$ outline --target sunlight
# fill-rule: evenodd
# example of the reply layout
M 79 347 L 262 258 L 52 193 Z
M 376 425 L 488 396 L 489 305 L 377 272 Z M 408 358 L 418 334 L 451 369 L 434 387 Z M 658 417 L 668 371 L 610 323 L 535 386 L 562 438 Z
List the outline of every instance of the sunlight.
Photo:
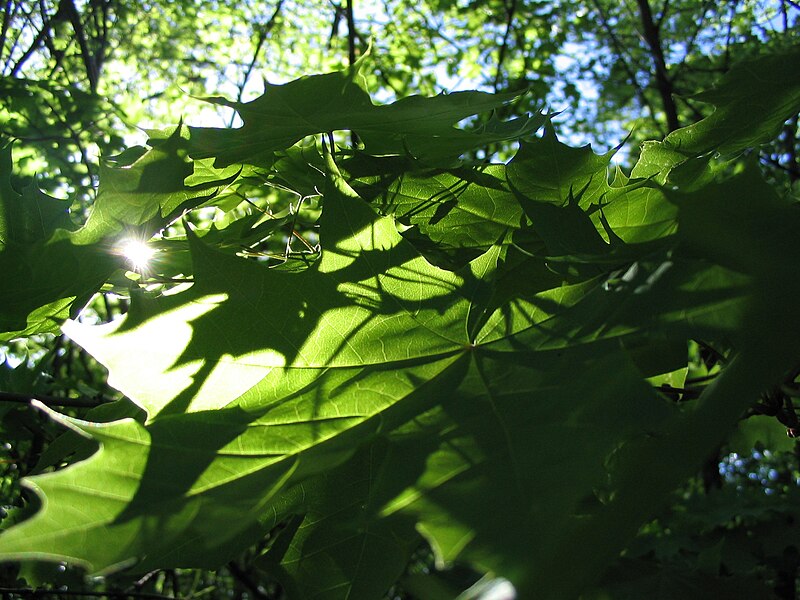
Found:
M 155 253 L 154 249 L 150 247 L 144 242 L 134 239 L 127 239 L 121 242 L 118 250 L 131 264 L 134 270 L 141 272 L 147 268 Z

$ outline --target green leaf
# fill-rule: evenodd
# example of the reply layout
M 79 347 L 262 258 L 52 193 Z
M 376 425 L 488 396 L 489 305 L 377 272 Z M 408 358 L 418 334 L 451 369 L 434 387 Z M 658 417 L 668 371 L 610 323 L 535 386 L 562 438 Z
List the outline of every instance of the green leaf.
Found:
M 728 447 L 729 451 L 738 453 L 744 456 L 749 455 L 755 448 L 762 446 L 773 452 L 783 451 L 788 452 L 794 451 L 797 444 L 796 440 L 788 436 L 786 426 L 780 423 L 774 416 L 756 415 L 743 420 L 739 425 L 729 441 Z
M 641 181 L 610 189 L 602 197 L 600 210 L 595 214 L 600 223 L 595 222 L 595 226 L 602 232 L 604 228 L 601 219 L 605 220 L 606 227 L 610 229 L 613 235 L 627 244 L 646 243 L 675 233 L 677 229 L 677 207 L 666 200 L 666 196 L 662 190 L 646 181 Z
M 67 304 L 95 290 L 120 263 L 108 249 L 124 231 L 153 234 L 185 208 L 210 200 L 219 187 L 238 192 L 246 178 L 321 197 L 320 257 L 299 268 L 274 268 L 234 255 L 234 244 L 270 233 L 272 225 L 232 214 L 230 227 L 161 242 L 165 254 L 179 247 L 175 269 L 192 272 L 192 285 L 160 295 L 143 285 L 124 319 L 97 327 L 72 321 L 63 330 L 109 368 L 110 382 L 146 413 L 145 418 L 96 423 L 50 414 L 56 420 L 99 443 L 99 451 L 80 463 L 27 480 L 43 506 L 32 518 L 3 532 L 0 558 L 74 561 L 92 572 L 220 565 L 278 526 L 284 527 L 259 563 L 300 597 L 377 597 L 397 579 L 422 533 L 441 564 L 458 561 L 512 580 L 521 597 L 571 598 L 593 588 L 644 524 L 657 516 L 680 487 L 733 431 L 742 415 L 763 390 L 785 379 L 800 353 L 795 204 L 779 197 L 752 169 L 730 178 L 703 160 L 672 163 L 671 147 L 656 172 L 608 181 L 608 156 L 565 146 L 551 132 L 525 144 L 509 166 L 453 167 L 460 156 L 489 141 L 533 134 L 540 117 L 464 133 L 454 123 L 512 98 L 475 92 L 373 106 L 354 69 L 275 86 L 251 103 L 231 103 L 245 120 L 243 128 L 157 135 L 151 151 L 124 156 L 105 172 L 95 211 L 78 235 L 62 230 L 0 252 L 0 266 L 13 285 L 0 312 L 12 332 L 53 324 Z M 653 389 L 671 373 L 685 373 L 687 339 L 707 340 L 726 349 L 725 365 L 696 402 L 676 406 Z M 333 130 L 353 130 L 364 145 L 338 165 L 325 143 L 321 159 L 309 144 L 288 148 L 308 135 Z M 696 562 L 713 570 L 725 548 L 711 545 Z M 434 265 L 436 252 L 451 259 L 452 270 Z M 735 112 L 736 99 L 728 97 L 717 110 Z M 186 157 L 187 144 L 202 160 Z M 30 301 L 18 302 L 26 284 Z
M 442 394 L 450 383 L 448 368 L 454 360 L 444 359 L 417 366 L 337 369 L 304 369 L 294 378 L 279 369 L 266 376 L 261 384 L 228 407 L 162 416 L 144 425 L 130 419 L 100 425 L 52 415 L 100 443 L 101 449 L 87 460 L 60 471 L 31 478 L 28 485 L 44 500 L 42 510 L 29 520 L 3 534 L 0 555 L 5 559 L 68 560 L 96 573 L 127 567 L 140 573 L 167 565 L 212 567 L 231 559 L 241 548 L 254 543 L 272 524 L 274 506 L 294 484 L 327 472 L 350 457 L 358 444 L 394 422 L 404 421 L 423 409 L 429 394 Z M 364 388 L 375 391 L 365 399 Z
M 10 143 L 0 147 L 0 210 L 0 244 L 3 250 L 12 245 L 33 243 L 47 240 L 57 228 L 69 229 L 71 225 L 68 213 L 68 203 L 50 197 L 36 189 L 32 183 L 25 187 L 21 195 L 14 189 L 11 182 L 12 166 L 12 148 Z
M 621 353 L 598 359 L 581 358 L 581 352 L 516 354 L 476 350 L 469 359 L 469 368 L 461 385 L 435 416 L 397 431 L 406 451 L 404 460 L 422 461 L 427 467 L 414 484 L 385 507 L 384 513 L 407 512 L 418 517 L 421 531 L 430 539 L 439 561 L 469 560 L 483 569 L 491 569 L 520 583 L 532 574 L 551 585 L 572 570 L 570 581 L 580 576 L 569 565 L 555 566 L 548 557 L 574 551 L 581 542 L 577 533 L 592 516 L 595 490 L 604 488 L 610 460 L 617 446 L 648 431 L 656 432 L 669 417 L 669 407 L 655 397 Z M 603 387 L 594 386 L 599 373 L 614 373 L 614 378 L 604 377 Z M 550 597 L 544 589 L 536 588 L 543 597 Z M 430 454 L 430 443 L 438 447 Z
M 357 134 L 366 151 L 374 155 L 407 154 L 426 163 L 451 163 L 464 153 L 497 141 L 511 140 L 535 132 L 545 121 L 541 114 L 508 122 L 492 120 L 473 133 L 453 127 L 465 118 L 497 108 L 517 97 L 517 93 L 491 94 L 480 92 L 460 92 L 428 98 L 411 96 L 383 106 L 374 105 L 365 89 L 366 84 L 360 72 L 363 62 L 351 70 L 306 77 L 281 85 L 266 84 L 265 95 L 247 103 L 233 102 L 217 96 L 206 100 L 236 109 L 245 124 L 239 129 L 190 128 L 192 155 L 197 158 L 214 157 L 217 166 L 243 163 L 267 166 L 275 162 L 275 153 L 288 148 L 310 135 L 340 130 L 351 130 Z
M 5 282 L 0 291 L 0 330 L 4 339 L 12 339 L 17 336 L 56 331 L 61 320 L 80 310 L 93 292 L 97 290 L 112 272 L 118 267 L 121 260 L 106 248 L 95 246 L 76 246 L 71 243 L 67 232 L 60 230 L 49 241 L 30 244 L 6 246 L 0 254 L 0 274 Z
M 230 181 L 224 179 L 199 183 L 192 189 L 184 187 L 184 179 L 192 173 L 192 164 L 183 154 L 179 129 L 173 135 L 128 165 L 101 168 L 102 184 L 87 222 L 77 231 L 67 230 L 68 216 L 62 203 L 28 188 L 23 196 L 15 193 L 9 182 L 10 168 L 0 190 L 0 273 L 6 283 L 0 291 L 0 339 L 9 340 L 21 336 L 55 331 L 66 318 L 76 315 L 87 301 L 116 270 L 124 266 L 119 246 L 127 237 L 147 240 L 184 209 L 195 205 L 212 196 L 219 187 Z M 10 148 L 3 149 L 2 159 L 8 167 L 11 160 Z
M 218 187 L 232 180 L 231 176 L 226 180 L 199 182 L 192 188 L 185 186 L 183 182 L 193 174 L 193 164 L 186 158 L 180 126 L 166 140 L 162 140 L 131 164 L 116 166 L 101 164 L 98 195 L 85 225 L 73 235 L 74 243 L 83 245 L 91 244 L 126 231 L 130 233 L 141 231 L 138 236 L 146 240 L 187 208 L 192 207 L 211 197 L 218 191 Z
M 285 273 L 213 251 L 193 240 L 197 282 L 190 292 L 156 300 L 161 313 L 154 316 L 148 303 L 137 303 L 122 324 L 91 328 L 74 324 L 65 329 L 110 367 L 110 380 L 149 412 L 149 425 L 124 421 L 104 426 L 72 423 L 102 443 L 100 452 L 74 468 L 33 479 L 56 506 L 63 500 L 75 506 L 102 505 L 90 513 L 78 511 L 68 517 L 51 516 L 47 508 L 26 524 L 3 538 L 5 557 L 31 556 L 31 552 L 59 558 L 80 558 L 94 572 L 147 555 L 140 568 L 166 563 L 183 565 L 222 561 L 258 522 L 270 497 L 292 482 L 326 471 L 353 454 L 353 445 L 391 423 L 413 417 L 427 400 L 426 387 L 447 373 L 455 352 L 467 344 L 467 300 L 448 297 L 458 289 L 460 278 L 429 265 L 399 236 L 390 217 L 379 217 L 340 180 L 333 164 L 322 224 L 325 229 L 322 258 L 305 273 Z M 222 538 L 210 540 L 209 533 L 234 518 L 238 525 Z M 78 490 L 72 489 L 75 481 L 84 477 L 96 483 Z M 127 360 L 141 343 L 141 363 Z M 165 341 L 153 349 L 150 337 L 157 332 Z M 113 532 L 115 551 L 109 551 L 107 532 Z M 86 543 L 97 549 L 90 554 L 80 554 Z M 252 327 L 252 314 L 261 314 L 258 328 Z M 148 535 L 153 516 L 161 524 Z M 199 535 L 212 546 L 194 544 Z M 229 343 L 219 348 L 221 330 Z M 286 329 L 287 315 L 292 313 L 293 327 Z M 264 430 L 271 434 L 265 447 Z
M 421 233 L 441 247 L 468 248 L 484 251 L 503 238 L 506 233 L 520 228 L 525 220 L 522 209 L 506 184 L 506 168 L 500 164 L 471 169 L 463 168 L 458 170 L 417 173 L 402 173 L 396 176 L 382 174 L 373 178 L 363 177 L 352 184 L 383 213 L 393 215 L 400 223 L 418 226 Z
M 385 498 L 380 498 L 399 484 L 396 473 L 388 469 L 389 462 L 387 454 L 390 449 L 383 439 L 374 444 L 365 448 L 344 465 L 303 486 L 303 495 L 309 497 L 308 509 L 284 556 L 279 557 L 280 567 L 270 566 L 270 552 L 261 562 L 261 567 L 276 574 L 286 590 L 304 598 L 380 598 L 405 570 L 412 554 L 420 545 L 421 539 L 409 518 L 374 519 Z
M 647 142 L 632 173 L 633 177 L 665 176 L 673 167 L 689 159 L 710 153 L 731 154 L 756 146 L 775 138 L 784 122 L 800 112 L 800 49 L 795 47 L 784 52 L 766 55 L 737 64 L 720 80 L 715 88 L 695 95 L 694 99 L 715 105 L 713 114 L 696 123 L 672 132 L 661 142 Z
M 645 597 L 658 598 L 682 598 L 688 600 L 703 600 L 713 597 L 722 597 L 734 600 L 774 600 L 775 596 L 767 585 L 756 578 L 738 575 L 724 576 L 691 571 L 681 566 L 658 567 L 643 560 L 627 560 L 607 573 L 602 591 L 586 595 L 586 599 L 603 600 L 610 597 L 622 600 L 634 600 Z
M 508 166 L 508 181 L 515 191 L 532 200 L 560 205 L 572 197 L 582 206 L 595 202 L 609 189 L 607 169 L 615 149 L 604 155 L 596 155 L 588 145 L 580 148 L 572 148 L 559 141 L 551 124 L 546 127 L 544 137 L 532 141 L 522 143 L 519 151 Z
M 196 284 L 186 293 L 137 302 L 126 321 L 94 328 L 70 324 L 64 330 L 110 368 L 109 381 L 148 411 L 152 418 L 177 397 L 182 398 L 169 410 L 178 411 L 223 407 L 253 386 L 273 368 L 298 369 L 359 366 L 447 356 L 469 344 L 464 324 L 470 303 L 458 294 L 465 281 L 459 276 L 431 265 L 400 236 L 391 217 L 380 217 L 339 179 L 330 182 L 324 199 L 320 260 L 304 272 L 294 273 L 270 269 L 256 263 L 211 250 L 198 240 L 191 238 Z M 161 373 L 167 364 L 166 380 L 140 376 L 142 372 Z M 133 351 L 142 358 L 136 363 L 125 360 Z M 163 341 L 152 348 L 153 335 Z M 222 330 L 226 341 L 224 347 L 219 344 Z M 253 315 L 257 315 L 259 327 L 253 327 Z

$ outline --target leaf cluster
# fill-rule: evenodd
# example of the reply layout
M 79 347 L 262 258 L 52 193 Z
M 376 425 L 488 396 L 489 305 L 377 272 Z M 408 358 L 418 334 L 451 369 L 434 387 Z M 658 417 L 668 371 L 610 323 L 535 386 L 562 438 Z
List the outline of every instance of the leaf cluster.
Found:
M 126 397 L 77 417 L 36 404 L 66 430 L 63 447 L 24 482 L 37 502 L 0 536 L 0 558 L 18 561 L 64 561 L 95 574 L 189 567 L 217 568 L 260 541 L 254 565 L 290 598 L 379 598 L 399 582 L 426 598 L 445 585 L 439 575 L 406 569 L 421 547 L 429 547 L 439 570 L 455 563 L 511 580 L 521 597 L 566 598 L 603 592 L 610 572 L 616 586 L 631 578 L 630 563 L 617 561 L 641 528 L 669 506 L 673 493 L 729 435 L 763 392 L 796 388 L 800 328 L 796 313 L 799 215 L 796 200 L 772 188 L 741 154 L 768 139 L 800 109 L 800 51 L 742 63 L 702 98 L 715 106 L 712 116 L 646 146 L 630 176 L 610 168 L 610 154 L 564 145 L 544 111 L 511 120 L 489 118 L 472 130 L 456 126 L 465 118 L 503 108 L 517 95 L 462 92 L 375 105 L 366 92 L 361 63 L 350 69 L 274 85 L 253 102 L 210 100 L 236 109 L 244 124 L 236 129 L 184 127 L 152 134 L 148 148 L 133 148 L 103 165 L 96 201 L 84 223 L 72 225 L 62 202 L 12 181 L 7 168 L 0 183 L 0 328 L 5 340 L 64 332 L 109 371 L 109 384 Z M 131 298 L 124 317 L 92 325 L 87 304 L 97 292 Z M 694 387 L 688 376 L 691 343 L 713 349 L 723 366 Z M 520 142 L 507 163 L 470 161 L 475 151 L 498 142 Z M 156 255 L 148 266 L 132 266 L 121 250 L 131 238 L 150 244 Z M 737 586 L 718 570 L 688 583 L 722 594 Z M 209 229 L 190 224 L 202 210 L 224 215 Z M 771 583 L 749 568 L 747 590 Z M 680 566 L 665 552 L 664 570 Z

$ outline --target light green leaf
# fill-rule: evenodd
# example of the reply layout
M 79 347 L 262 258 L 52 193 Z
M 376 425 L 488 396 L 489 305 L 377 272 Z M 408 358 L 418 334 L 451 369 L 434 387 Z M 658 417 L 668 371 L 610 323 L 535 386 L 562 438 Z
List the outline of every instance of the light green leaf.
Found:
M 227 179 L 199 181 L 192 189 L 183 184 L 193 173 L 193 165 L 187 158 L 184 148 L 185 142 L 181 137 L 181 128 L 177 128 L 166 140 L 152 140 L 157 144 L 130 165 L 113 166 L 107 163 L 101 164 L 98 195 L 85 225 L 73 235 L 73 243 L 83 245 L 96 243 L 103 239 L 125 232 L 132 234 L 136 231 L 141 239 L 146 240 L 187 208 L 194 206 L 214 195 L 220 186 L 230 182 L 238 173 L 229 174 Z
M 68 213 L 69 203 L 50 197 L 36 189 L 33 182 L 28 184 L 20 195 L 11 185 L 12 163 L 12 145 L 8 143 L 0 148 L 0 211 L 0 252 L 13 244 L 28 244 L 46 240 L 58 228 L 69 228 L 71 225 Z
M 461 277 L 428 264 L 399 234 L 391 217 L 380 217 L 338 177 L 326 190 L 321 227 L 322 257 L 306 271 L 295 273 L 269 269 L 254 262 L 213 251 L 198 240 L 192 241 L 196 284 L 186 293 L 140 302 L 125 321 L 95 328 L 71 323 L 64 330 L 110 368 L 110 381 L 155 417 L 175 396 L 182 396 L 180 411 L 223 407 L 262 379 L 270 370 L 283 367 L 297 369 L 358 366 L 445 356 L 469 344 L 465 323 L 470 303 L 458 293 L 464 282 Z M 141 376 L 142 372 L 161 373 L 166 368 L 163 379 Z M 125 359 L 133 352 L 141 358 L 135 363 Z M 154 335 L 163 341 L 152 348 Z
M 417 226 L 421 233 L 442 247 L 467 248 L 485 250 L 497 242 L 508 232 L 519 228 L 524 224 L 525 218 L 519 203 L 507 187 L 504 165 L 489 165 L 472 169 L 465 168 L 451 171 L 424 173 L 402 173 L 395 177 L 382 174 L 373 178 L 363 178 L 353 183 L 360 194 L 369 199 L 382 213 L 391 214 L 401 223 Z

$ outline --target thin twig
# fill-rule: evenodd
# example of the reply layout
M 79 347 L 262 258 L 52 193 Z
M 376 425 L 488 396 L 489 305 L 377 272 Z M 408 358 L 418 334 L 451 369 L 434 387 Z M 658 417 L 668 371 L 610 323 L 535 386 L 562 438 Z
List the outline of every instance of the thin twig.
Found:
M 706 15 L 711 5 L 711 0 L 707 0 L 703 5 L 701 9 L 699 18 L 696 19 L 696 27 L 691 35 L 685 45 L 686 48 L 683 61 L 680 64 L 673 68 L 673 72 L 672 76 L 674 82 L 678 76 L 689 64 L 688 58 L 690 53 L 694 50 L 697 38 L 699 35 L 706 18 Z
M 61 4 L 53 17 L 43 20 L 42 26 L 28 48 L 14 65 L 10 73 L 10 77 L 16 77 L 24 64 L 31 58 L 47 35 L 54 21 L 63 18 L 61 11 Z

